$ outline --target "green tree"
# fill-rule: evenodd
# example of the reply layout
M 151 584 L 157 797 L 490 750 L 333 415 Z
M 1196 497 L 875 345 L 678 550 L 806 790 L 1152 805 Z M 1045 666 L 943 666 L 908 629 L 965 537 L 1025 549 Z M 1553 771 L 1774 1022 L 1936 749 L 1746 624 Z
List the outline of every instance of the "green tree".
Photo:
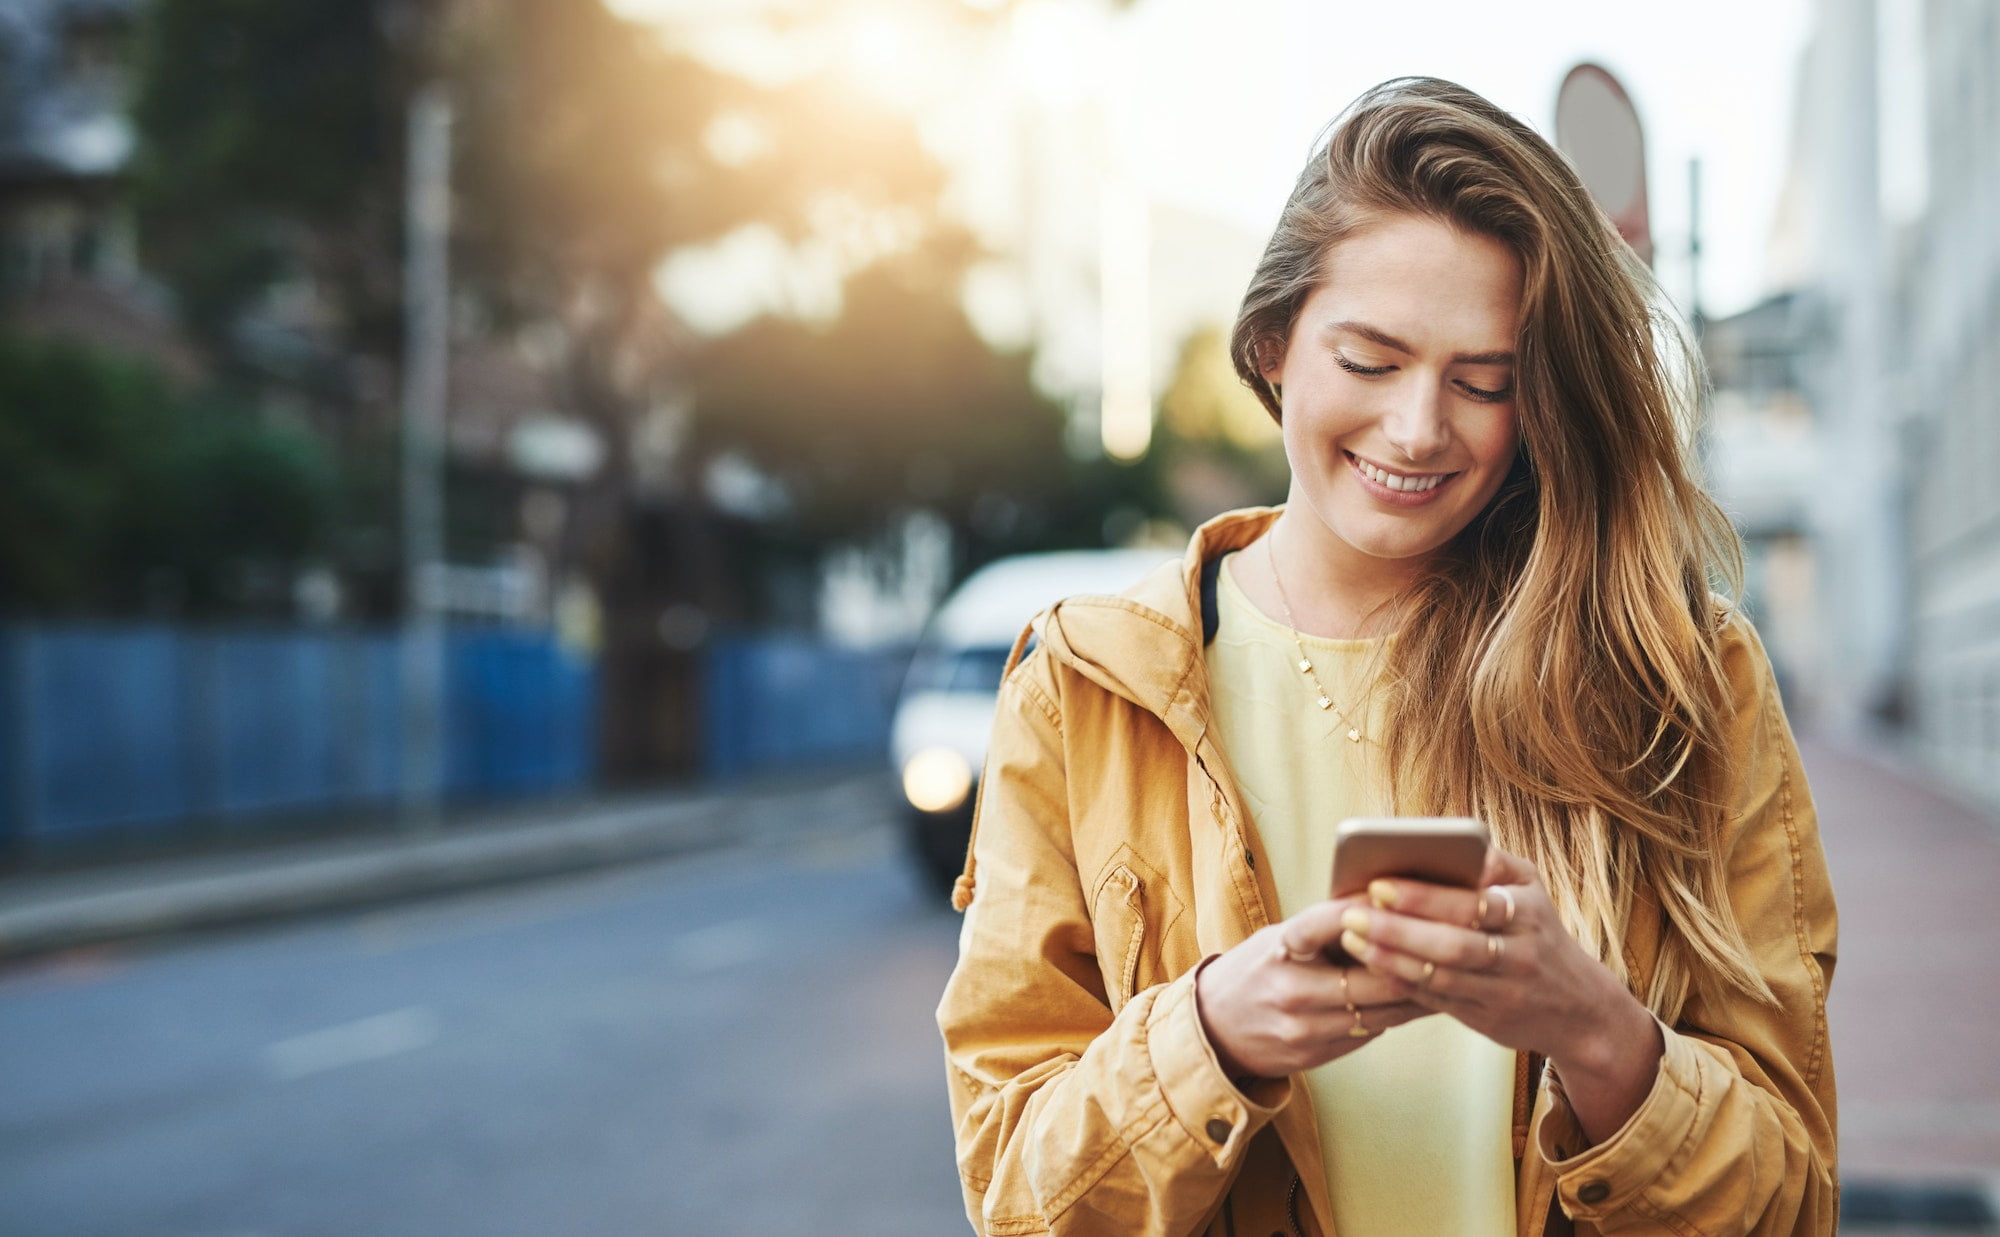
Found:
M 252 586 L 260 576 L 279 592 L 264 603 L 286 603 L 290 573 L 326 550 L 336 486 L 333 470 L 313 438 L 266 425 L 238 410 L 188 392 L 142 364 L 68 344 L 0 337 L 0 605 L 15 612 L 122 614 L 154 612 L 213 614 L 258 605 Z

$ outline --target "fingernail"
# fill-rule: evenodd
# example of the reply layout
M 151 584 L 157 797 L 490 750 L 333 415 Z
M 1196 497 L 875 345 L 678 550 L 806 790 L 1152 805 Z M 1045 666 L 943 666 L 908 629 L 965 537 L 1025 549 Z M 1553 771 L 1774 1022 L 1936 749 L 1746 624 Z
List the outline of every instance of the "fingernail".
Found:
M 1394 905 L 1396 894 L 1396 887 L 1392 882 L 1385 879 L 1377 879 L 1368 884 L 1368 892 L 1371 902 L 1379 908 L 1388 908 Z
M 1341 922 L 1344 928 L 1359 936 L 1364 937 L 1368 934 L 1370 921 L 1368 912 L 1358 907 L 1352 907 L 1343 912 Z
M 1341 943 L 1344 950 L 1357 959 L 1361 959 L 1368 949 L 1368 942 L 1362 937 L 1351 931 L 1342 933 Z

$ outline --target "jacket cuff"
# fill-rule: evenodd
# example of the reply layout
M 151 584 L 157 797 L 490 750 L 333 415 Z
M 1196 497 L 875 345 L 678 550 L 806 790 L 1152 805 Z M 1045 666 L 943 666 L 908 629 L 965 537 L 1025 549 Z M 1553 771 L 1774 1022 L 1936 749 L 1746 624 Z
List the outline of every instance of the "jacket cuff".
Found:
M 1291 1096 L 1290 1079 L 1256 1079 L 1240 1089 L 1225 1074 L 1202 1026 L 1196 999 L 1196 981 L 1201 970 L 1218 954 L 1211 957 L 1163 988 L 1147 1015 L 1147 1037 L 1152 1066 L 1169 1110 L 1198 1146 L 1204 1147 L 1219 1168 L 1239 1157 L 1253 1135 L 1267 1123 Z
M 1595 1222 L 1628 1206 L 1664 1173 L 1695 1124 L 1698 1108 L 1700 1054 L 1692 1042 L 1661 1023 L 1664 1052 L 1651 1090 L 1626 1123 L 1607 1140 L 1591 1147 L 1552 1070 L 1551 1102 L 1536 1126 L 1535 1141 L 1539 1154 L 1558 1173 L 1557 1190 L 1563 1209 L 1572 1219 Z

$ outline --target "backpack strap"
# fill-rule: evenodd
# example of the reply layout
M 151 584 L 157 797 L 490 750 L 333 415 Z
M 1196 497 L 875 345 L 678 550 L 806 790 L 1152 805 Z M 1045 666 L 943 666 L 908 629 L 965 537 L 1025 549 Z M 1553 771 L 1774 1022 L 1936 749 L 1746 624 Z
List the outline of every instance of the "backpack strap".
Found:
M 1236 550 L 1229 550 L 1205 562 L 1202 567 L 1200 585 L 1200 603 L 1203 632 L 1202 640 L 1204 647 L 1212 642 L 1219 628 L 1220 617 L 1217 596 L 1220 574 L 1224 560 Z

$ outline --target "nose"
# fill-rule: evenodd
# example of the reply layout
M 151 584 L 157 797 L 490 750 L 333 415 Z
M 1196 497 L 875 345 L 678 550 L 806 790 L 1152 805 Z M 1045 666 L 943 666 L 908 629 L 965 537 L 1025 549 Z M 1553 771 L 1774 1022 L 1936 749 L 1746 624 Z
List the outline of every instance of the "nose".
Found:
M 1383 417 L 1382 428 L 1386 440 L 1414 464 L 1420 464 L 1441 452 L 1450 440 L 1450 427 L 1446 419 L 1442 389 L 1439 384 L 1415 380 L 1392 404 Z

